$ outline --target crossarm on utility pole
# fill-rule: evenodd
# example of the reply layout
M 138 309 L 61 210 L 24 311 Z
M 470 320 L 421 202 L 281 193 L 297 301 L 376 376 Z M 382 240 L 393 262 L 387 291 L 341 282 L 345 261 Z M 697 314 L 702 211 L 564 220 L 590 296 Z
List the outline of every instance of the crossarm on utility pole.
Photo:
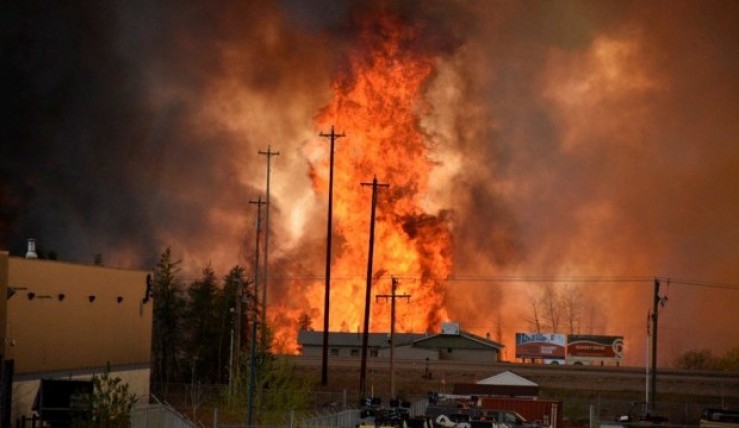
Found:
M 345 133 L 336 134 L 332 125 L 330 133 L 320 133 L 319 136 L 330 139 L 329 187 L 327 237 L 326 255 L 325 278 L 324 312 L 322 362 L 321 383 L 324 387 L 328 382 L 328 352 L 329 330 L 330 294 L 331 266 L 332 234 L 333 226 L 332 228 L 333 184 L 334 154 L 335 141 L 339 138 L 344 137 Z
M 269 145 L 267 151 L 258 151 L 259 154 L 267 156 L 266 189 L 265 231 L 264 244 L 264 272 L 262 282 L 262 306 L 261 321 L 262 337 L 266 337 L 267 296 L 268 278 L 269 235 L 270 225 L 269 219 L 270 205 L 270 194 L 271 160 L 272 156 L 276 156 L 280 154 L 279 151 L 275 152 L 274 153 Z
M 389 184 L 378 184 L 376 175 L 371 183 L 360 183 L 364 186 L 372 186 L 372 197 L 369 242 L 367 277 L 365 301 L 364 328 L 362 343 L 362 353 L 360 373 L 360 394 L 362 399 L 366 398 L 366 380 L 367 358 L 367 351 L 369 332 L 369 322 L 371 299 L 373 253 L 374 243 L 375 216 L 377 201 L 377 191 L 379 187 L 389 187 Z
M 391 299 L 391 313 L 390 336 L 390 393 L 391 399 L 396 399 L 395 370 L 394 338 L 395 329 L 396 309 L 396 299 L 403 299 L 410 300 L 411 295 L 407 294 L 396 294 L 398 284 L 398 280 L 396 277 L 392 277 L 391 281 L 392 287 L 390 295 L 377 295 L 376 298 L 379 302 L 380 299 Z

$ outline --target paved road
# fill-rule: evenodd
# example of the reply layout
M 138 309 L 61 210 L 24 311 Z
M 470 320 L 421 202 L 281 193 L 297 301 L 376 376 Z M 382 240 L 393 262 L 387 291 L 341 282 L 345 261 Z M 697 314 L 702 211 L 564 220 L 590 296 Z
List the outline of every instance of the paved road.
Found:
M 598 390 L 644 390 L 646 386 L 646 373 L 644 367 L 588 366 L 577 366 L 507 363 L 477 363 L 446 361 L 437 361 L 421 362 L 413 360 L 397 360 L 396 365 L 396 373 L 400 376 L 413 372 L 422 373 L 427 367 L 438 379 L 443 376 L 451 383 L 470 383 L 509 370 L 549 388 L 574 388 Z M 692 393 L 739 397 L 739 372 L 712 372 L 659 369 L 658 374 L 658 391 L 681 394 Z M 333 358 L 328 361 L 330 370 L 360 368 L 360 358 Z M 300 367 L 321 369 L 321 357 L 292 356 L 291 359 Z M 370 358 L 367 365 L 374 373 L 389 371 L 389 360 Z

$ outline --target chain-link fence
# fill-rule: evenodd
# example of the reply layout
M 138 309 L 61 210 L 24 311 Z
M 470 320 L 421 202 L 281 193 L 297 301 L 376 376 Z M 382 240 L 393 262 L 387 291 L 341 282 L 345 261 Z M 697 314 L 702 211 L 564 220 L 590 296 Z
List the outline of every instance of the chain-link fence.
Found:
M 176 410 L 166 403 L 159 402 L 155 397 L 152 397 L 153 403 L 142 404 L 134 407 L 131 418 L 131 428 L 191 428 L 199 426 Z
M 193 426 L 233 428 L 246 426 L 248 410 L 244 394 L 236 398 L 228 393 L 228 385 L 200 385 L 170 384 L 160 389 L 162 400 L 184 414 Z M 268 412 L 263 409 L 254 409 L 254 420 L 262 421 L 260 428 L 273 427 L 342 427 L 352 428 L 362 421 L 360 398 L 358 394 L 345 391 L 311 391 L 309 402 L 305 408 L 283 408 Z M 646 412 L 643 403 L 610 397 L 591 396 L 587 397 L 562 397 L 565 427 L 587 427 L 617 425 L 625 416 L 633 422 L 644 419 Z M 652 415 L 667 419 L 661 426 L 697 426 L 703 408 L 739 408 L 739 396 L 725 396 L 721 398 L 711 397 L 694 397 L 689 400 L 663 399 L 656 405 Z M 411 418 L 424 415 L 427 403 L 425 396 L 406 397 L 405 402 L 410 405 L 407 412 Z M 385 406 L 390 403 L 382 402 L 379 406 Z M 148 425 L 137 424 L 136 428 Z M 177 427 L 178 425 L 163 425 Z
M 712 407 L 721 408 L 739 408 L 739 397 L 721 399 L 709 398 L 694 398 L 689 401 L 682 400 L 664 401 L 657 403 L 649 410 L 645 404 L 645 402 L 596 398 L 587 400 L 583 399 L 569 399 L 564 402 L 566 419 L 566 426 L 618 426 L 627 421 L 631 423 L 648 420 L 659 420 L 662 427 L 673 426 L 698 426 L 700 417 L 703 409 Z
M 136 421 L 135 427 L 155 427 L 161 419 L 165 427 L 196 426 L 200 427 L 241 428 L 246 427 L 248 411 L 245 393 L 230 394 L 228 385 L 199 385 L 170 383 L 166 385 L 152 385 L 161 402 L 155 402 L 149 408 L 140 407 L 135 415 Z M 362 405 L 358 392 L 341 391 L 312 391 L 308 394 L 310 399 L 307 408 L 291 409 L 287 406 L 283 409 L 268 411 L 261 409 L 254 409 L 254 428 L 279 427 L 344 427 L 353 428 L 364 419 L 361 413 Z M 426 395 L 407 397 L 402 402 L 411 417 L 424 415 L 427 404 Z M 165 412 L 164 407 L 181 412 L 183 421 L 191 425 L 173 425 L 165 418 L 172 418 Z M 377 406 L 387 406 L 389 402 L 380 400 Z M 269 422 L 256 425 L 257 420 Z

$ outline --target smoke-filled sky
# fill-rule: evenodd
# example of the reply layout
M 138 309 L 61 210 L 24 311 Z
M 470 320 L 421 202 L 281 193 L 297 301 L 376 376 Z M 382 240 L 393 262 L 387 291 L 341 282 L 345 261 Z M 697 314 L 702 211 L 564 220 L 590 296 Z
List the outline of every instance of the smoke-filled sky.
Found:
M 326 193 L 314 191 L 315 146 L 321 142 L 316 119 L 332 101 L 332 83 L 346 71 L 347 56 L 356 50 L 358 22 L 386 13 L 419 29 L 418 46 L 402 47 L 433 52 L 434 68 L 425 83 L 416 124 L 434 164 L 423 200 L 424 212 L 449 219 L 453 268 L 443 296 L 448 314 L 467 328 L 508 344 L 507 358 L 513 359 L 512 333 L 532 329 L 524 320 L 541 283 L 488 281 L 500 277 L 602 278 L 659 277 L 739 284 L 739 3 L 733 1 L 484 1 L 366 2 L 285 0 L 208 3 L 191 1 L 27 2 L 5 5 L 1 14 L 3 87 L 0 166 L 0 240 L 13 255 L 23 255 L 26 237 L 36 238 L 42 251 L 55 251 L 61 260 L 89 263 L 100 253 L 106 265 L 149 269 L 163 248 L 170 246 L 193 275 L 210 262 L 221 273 L 236 264 L 252 266 L 256 206 L 248 202 L 265 195 L 267 157 L 257 154 L 270 148 L 281 153 L 271 159 L 270 254 L 274 278 L 322 277 L 325 253 Z M 739 345 L 738 290 L 674 283 L 661 289 L 670 298 L 662 313 L 660 339 L 667 358 L 689 349 L 709 347 L 718 353 Z M 631 364 L 643 362 L 646 318 L 653 286 L 649 280 L 632 283 L 583 281 L 575 284 L 598 317 L 591 317 L 587 333 L 625 335 Z M 277 302 L 296 281 L 278 279 L 270 293 Z M 317 329 L 321 307 L 304 308 L 291 304 L 313 317 Z

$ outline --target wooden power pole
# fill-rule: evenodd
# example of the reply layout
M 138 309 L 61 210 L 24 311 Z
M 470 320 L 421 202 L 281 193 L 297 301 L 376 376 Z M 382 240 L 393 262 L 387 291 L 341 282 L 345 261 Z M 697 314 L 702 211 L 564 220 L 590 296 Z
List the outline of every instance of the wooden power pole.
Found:
M 382 299 L 390 299 L 391 303 L 390 343 L 390 392 L 391 399 L 396 399 L 395 368 L 394 340 L 396 311 L 396 299 L 406 299 L 409 301 L 411 295 L 407 294 L 396 294 L 398 284 L 398 280 L 396 277 L 392 277 L 391 282 L 392 286 L 390 295 L 376 295 L 377 300 Z
M 274 153 L 269 145 L 267 151 L 259 151 L 258 153 L 267 157 L 266 191 L 265 229 L 264 246 L 264 272 L 262 286 L 262 310 L 261 317 L 262 337 L 265 337 L 266 326 L 267 304 L 268 269 L 268 250 L 270 223 L 269 224 L 270 201 L 270 187 L 271 165 L 271 158 L 280 154 L 279 151 L 275 152 Z
M 362 351 L 360 375 L 360 394 L 362 399 L 366 398 L 366 380 L 367 358 L 367 351 L 369 332 L 369 323 L 371 299 L 373 251 L 374 243 L 375 216 L 377 201 L 377 189 L 380 187 L 389 187 L 389 184 L 379 184 L 375 175 L 371 183 L 361 183 L 362 186 L 372 186 L 372 197 L 370 227 L 367 277 L 365 301 L 364 326 L 362 345 Z
M 325 278 L 324 312 L 323 333 L 322 365 L 321 378 L 321 384 L 325 386 L 328 381 L 328 352 L 329 330 L 330 294 L 331 264 L 332 236 L 332 230 L 333 180 L 334 154 L 335 141 L 339 138 L 344 137 L 345 133 L 335 134 L 333 125 L 329 134 L 321 133 L 319 135 L 330 140 L 329 188 L 328 197 L 328 210 L 326 255 Z
M 249 384 L 247 396 L 247 426 L 252 427 L 253 416 L 256 372 L 255 368 L 258 318 L 259 300 L 258 294 L 259 288 L 259 282 L 260 256 L 261 212 L 262 205 L 267 203 L 261 200 L 261 195 L 257 201 L 251 201 L 248 203 L 257 205 L 256 238 L 254 274 L 254 291 L 252 307 L 252 325 L 250 359 Z

